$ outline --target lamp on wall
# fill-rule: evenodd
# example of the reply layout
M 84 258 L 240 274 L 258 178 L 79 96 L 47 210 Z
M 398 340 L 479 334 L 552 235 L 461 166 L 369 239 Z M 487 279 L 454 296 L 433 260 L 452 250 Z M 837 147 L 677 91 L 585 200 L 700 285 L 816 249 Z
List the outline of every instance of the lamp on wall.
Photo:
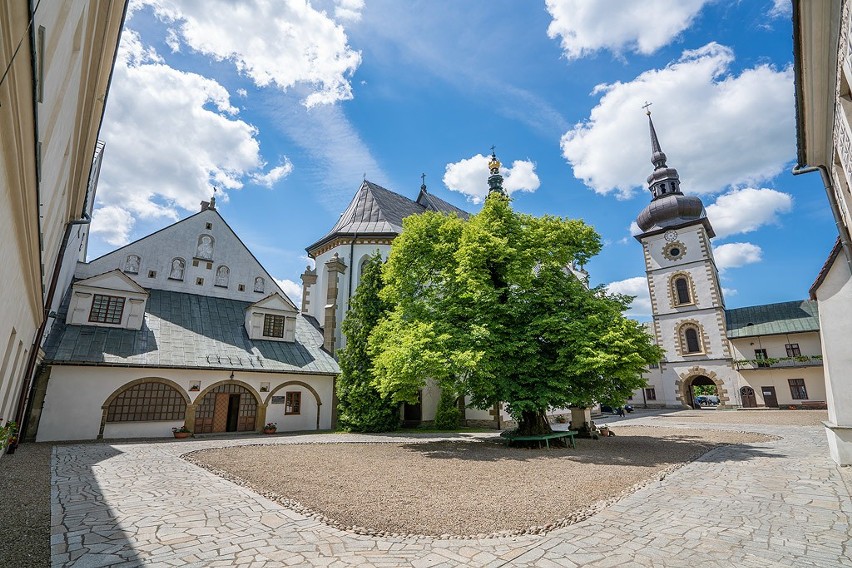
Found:
M 234 373 L 233 370 L 230 374 L 230 379 L 234 379 Z

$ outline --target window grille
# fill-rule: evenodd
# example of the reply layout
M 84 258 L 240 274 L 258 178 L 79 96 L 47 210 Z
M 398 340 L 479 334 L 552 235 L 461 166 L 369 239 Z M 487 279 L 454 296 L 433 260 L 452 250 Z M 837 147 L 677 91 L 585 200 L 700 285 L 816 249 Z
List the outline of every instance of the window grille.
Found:
M 263 336 L 267 337 L 284 338 L 284 333 L 285 317 L 280 315 L 264 314 Z
M 146 382 L 131 387 L 122 392 L 111 402 L 107 412 L 107 422 L 154 421 L 166 421 L 185 420 L 186 403 L 182 395 L 175 389 L 167 384 L 150 382 Z
M 93 299 L 92 307 L 90 312 L 89 321 L 97 323 L 120 324 L 122 320 L 123 310 L 125 298 L 98 294 L 94 294 Z

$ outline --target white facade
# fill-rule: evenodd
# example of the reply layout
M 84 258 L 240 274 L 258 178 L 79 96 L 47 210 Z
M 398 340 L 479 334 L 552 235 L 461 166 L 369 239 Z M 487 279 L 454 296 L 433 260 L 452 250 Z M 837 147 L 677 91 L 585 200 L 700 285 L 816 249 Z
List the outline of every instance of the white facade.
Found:
M 225 370 L 203 370 L 101 367 L 54 365 L 51 369 L 48 390 L 38 430 L 37 442 L 97 439 L 103 425 L 102 438 L 172 437 L 172 427 L 178 427 L 187 422 L 185 418 L 169 421 L 106 422 L 104 405 L 108 399 L 134 381 L 154 378 L 172 381 L 189 400 L 188 415 L 195 411 L 194 406 L 210 387 L 223 383 L 234 383 L 247 386 L 258 402 L 258 428 L 267 422 L 277 423 L 278 431 L 297 431 L 332 428 L 332 410 L 333 380 L 331 376 L 320 380 L 308 375 L 275 374 L 243 371 L 236 372 L 233 380 Z M 285 415 L 284 408 L 274 397 L 282 396 L 287 392 L 300 392 L 302 404 L 298 415 Z M 193 385 L 199 385 L 197 390 L 193 390 Z
M 34 4 L 25 0 L 11 0 L 0 3 L 0 61 L 9 66 L 0 90 L 0 189 L 5 206 L 0 209 L 0 300 L 0 421 L 22 419 L 30 375 L 37 362 L 42 337 L 48 326 L 47 317 L 61 299 L 64 279 L 74 271 L 62 271 L 66 252 L 74 259 L 89 227 L 70 224 L 75 221 L 85 223 L 95 194 L 90 174 L 97 171 L 97 139 L 126 2 L 90 2 L 79 0 L 40 3 L 33 15 Z

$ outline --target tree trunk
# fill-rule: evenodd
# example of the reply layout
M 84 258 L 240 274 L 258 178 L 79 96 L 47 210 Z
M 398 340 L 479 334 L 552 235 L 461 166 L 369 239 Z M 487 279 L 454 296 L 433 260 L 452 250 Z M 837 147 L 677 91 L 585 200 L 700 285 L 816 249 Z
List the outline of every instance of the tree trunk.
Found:
M 516 435 L 523 436 L 540 435 L 553 433 L 544 411 L 524 411 L 522 415 L 516 431 Z

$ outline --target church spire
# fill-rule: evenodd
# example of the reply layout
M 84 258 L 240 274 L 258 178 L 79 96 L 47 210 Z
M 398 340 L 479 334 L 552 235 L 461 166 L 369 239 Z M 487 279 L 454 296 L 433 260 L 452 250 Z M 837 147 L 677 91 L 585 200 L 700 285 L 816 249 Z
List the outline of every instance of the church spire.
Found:
M 651 118 L 651 114 L 650 110 L 646 110 L 649 122 L 651 140 L 652 150 L 652 163 L 655 167 L 655 169 L 664 168 L 666 167 L 667 156 L 662 150 Z
M 491 146 L 492 151 L 491 158 L 488 165 L 490 172 L 490 176 L 488 177 L 489 193 L 496 192 L 506 196 L 507 194 L 502 186 L 503 178 L 500 172 L 501 162 L 497 159 L 494 146 Z
M 667 166 L 667 156 L 662 150 L 659 141 L 648 107 L 651 103 L 647 103 L 644 107 L 648 117 L 652 152 L 651 161 L 654 166 L 654 171 L 648 176 L 647 180 L 649 188 L 655 200 L 665 195 L 674 194 L 681 194 L 679 176 L 676 169 Z

